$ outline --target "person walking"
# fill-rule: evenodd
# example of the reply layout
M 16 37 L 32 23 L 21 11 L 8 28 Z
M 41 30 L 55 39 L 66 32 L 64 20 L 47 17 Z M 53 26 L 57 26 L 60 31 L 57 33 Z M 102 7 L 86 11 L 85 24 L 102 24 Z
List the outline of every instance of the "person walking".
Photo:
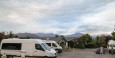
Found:
M 104 54 L 104 49 L 101 45 L 100 50 L 100 54 Z

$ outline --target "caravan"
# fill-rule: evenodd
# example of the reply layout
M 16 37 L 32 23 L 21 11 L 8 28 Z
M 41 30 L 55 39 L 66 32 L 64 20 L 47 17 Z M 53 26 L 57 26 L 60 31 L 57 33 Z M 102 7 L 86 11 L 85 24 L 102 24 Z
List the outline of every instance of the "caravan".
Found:
M 46 43 L 39 39 L 3 39 L 1 43 L 1 49 L 0 47 L 2 56 L 6 56 L 7 58 L 15 56 L 24 57 L 34 57 L 32 56 L 37 57 L 41 57 L 46 58 L 51 57 L 52 58 L 56 58 L 57 54 L 55 50 L 51 49 Z

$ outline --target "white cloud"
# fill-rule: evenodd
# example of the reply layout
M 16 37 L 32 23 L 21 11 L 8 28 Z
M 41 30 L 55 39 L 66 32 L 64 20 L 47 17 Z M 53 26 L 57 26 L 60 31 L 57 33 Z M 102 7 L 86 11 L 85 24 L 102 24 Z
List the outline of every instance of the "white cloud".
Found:
M 111 2 L 113 3 L 110 3 L 104 6 L 99 8 L 98 11 L 100 12 L 92 14 L 88 14 L 88 17 L 87 15 L 82 17 L 81 16 L 82 22 L 83 25 L 95 26 L 94 29 L 95 27 L 94 31 L 89 31 L 91 30 L 87 31 L 88 30 L 84 31 L 83 32 L 94 34 L 103 34 L 108 33 L 106 34 L 110 33 L 109 34 L 113 31 L 113 26 L 115 23 L 115 19 L 114 21 L 115 17 L 114 14 L 115 16 L 115 10 L 114 12 L 115 8 L 115 2 Z M 87 26 L 87 27 L 88 27 L 89 26 Z M 95 31 L 95 29 L 96 29 L 96 30 Z

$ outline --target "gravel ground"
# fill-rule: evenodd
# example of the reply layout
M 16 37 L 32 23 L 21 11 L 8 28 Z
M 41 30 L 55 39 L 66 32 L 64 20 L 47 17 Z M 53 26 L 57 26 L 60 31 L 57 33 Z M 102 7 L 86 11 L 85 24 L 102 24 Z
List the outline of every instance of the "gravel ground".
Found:
M 77 49 L 70 52 L 67 52 L 60 54 L 61 55 L 57 57 L 59 58 L 115 58 L 115 53 L 114 55 L 108 54 L 110 53 L 102 54 L 95 54 L 96 49 Z
M 75 49 L 73 50 L 68 52 L 64 52 L 57 55 L 59 56 L 56 58 L 115 58 L 115 53 L 114 55 L 108 54 L 110 53 L 102 54 L 95 54 L 96 49 Z M 14 57 L 17 58 L 21 58 L 19 57 Z M 26 56 L 26 58 L 27 58 L 27 57 Z M 30 57 L 29 56 L 29 58 L 30 58 Z

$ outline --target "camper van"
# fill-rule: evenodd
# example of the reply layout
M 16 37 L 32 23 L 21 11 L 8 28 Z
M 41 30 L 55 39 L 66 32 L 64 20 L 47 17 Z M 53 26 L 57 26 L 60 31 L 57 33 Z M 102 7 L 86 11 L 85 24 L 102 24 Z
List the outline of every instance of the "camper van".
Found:
M 42 41 L 44 40 L 36 39 L 3 39 L 1 43 L 1 49 L 0 47 L 2 56 L 3 58 L 4 56 L 8 58 L 11 57 L 13 58 L 14 56 L 23 57 L 40 57 L 47 58 L 51 57 L 52 58 L 56 58 L 57 54 L 55 50 L 50 48 L 45 42 Z
M 56 42 L 52 40 L 43 40 L 46 44 L 57 51 L 58 53 L 62 53 L 62 47 Z
M 107 48 L 108 48 L 109 53 L 111 53 L 112 49 L 114 53 L 115 51 L 115 41 L 113 40 L 109 40 Z

